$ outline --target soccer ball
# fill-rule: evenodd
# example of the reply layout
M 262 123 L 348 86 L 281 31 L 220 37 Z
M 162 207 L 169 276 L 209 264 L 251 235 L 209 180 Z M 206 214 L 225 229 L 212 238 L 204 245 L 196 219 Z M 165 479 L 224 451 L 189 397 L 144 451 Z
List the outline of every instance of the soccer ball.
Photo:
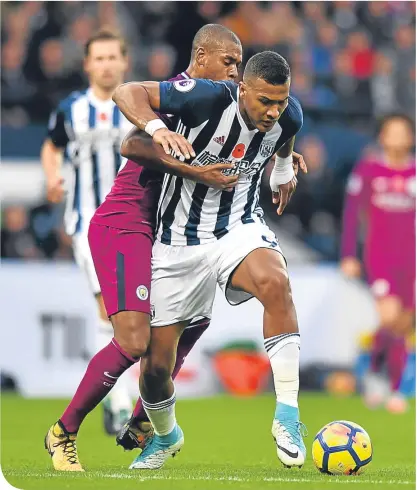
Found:
M 348 421 L 334 421 L 323 427 L 317 434 L 313 442 L 312 451 L 312 456 L 315 464 L 320 472 L 332 475 L 357 475 L 363 473 L 370 463 L 372 459 L 373 452 L 372 445 L 370 438 L 366 431 L 359 425 Z

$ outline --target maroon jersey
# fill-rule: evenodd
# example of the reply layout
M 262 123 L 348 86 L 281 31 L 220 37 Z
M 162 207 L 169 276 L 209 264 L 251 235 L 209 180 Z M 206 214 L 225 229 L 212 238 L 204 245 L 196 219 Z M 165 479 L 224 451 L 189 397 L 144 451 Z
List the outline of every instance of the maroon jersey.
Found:
M 149 233 L 154 231 L 156 223 L 156 212 L 161 190 L 163 174 L 143 167 L 128 159 L 125 165 L 119 170 L 112 187 L 104 202 L 99 206 L 90 222 L 120 229 Z M 173 81 L 189 78 L 188 73 L 184 72 L 169 80 Z M 161 115 L 167 125 L 171 122 L 168 116 Z
M 416 193 L 415 170 L 415 159 L 410 160 L 403 168 L 392 168 L 387 165 L 382 158 L 374 157 L 359 162 L 351 175 L 348 183 L 344 217 L 344 227 L 342 239 L 342 256 L 356 256 L 356 250 L 359 220 L 361 214 L 365 218 L 366 228 L 364 255 L 365 262 L 391 262 L 397 266 L 413 267 L 415 252 L 415 197 Z

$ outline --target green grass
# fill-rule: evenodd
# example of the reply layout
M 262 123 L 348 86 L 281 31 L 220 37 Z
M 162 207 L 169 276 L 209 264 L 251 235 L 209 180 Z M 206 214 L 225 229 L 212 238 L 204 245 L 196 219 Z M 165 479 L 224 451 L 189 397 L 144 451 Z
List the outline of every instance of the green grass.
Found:
M 180 454 L 165 465 L 164 469 L 152 472 L 131 471 L 127 469 L 135 454 L 116 447 L 114 439 L 104 435 L 101 426 L 101 410 L 97 409 L 86 420 L 80 432 L 78 445 L 80 458 L 86 470 L 86 474 L 65 474 L 52 471 L 49 457 L 43 447 L 43 438 L 48 428 L 62 412 L 66 405 L 64 400 L 27 400 L 14 396 L 3 396 L 1 402 L 1 466 L 6 479 L 18 489 L 95 489 L 169 489 L 188 490 L 281 488 L 299 490 L 363 489 L 388 490 L 415 488 L 415 404 L 407 415 L 395 416 L 382 411 L 370 412 L 364 409 L 358 398 L 344 399 L 331 398 L 325 395 L 304 394 L 300 400 L 302 419 L 310 431 L 306 443 L 309 452 L 315 434 L 325 423 L 339 419 L 352 420 L 364 426 L 371 436 L 374 447 L 374 461 L 366 474 L 355 477 L 330 477 L 317 472 L 308 453 L 308 461 L 302 469 L 285 470 L 278 462 L 270 430 L 274 401 L 272 395 L 248 399 L 241 399 L 224 396 L 206 400 L 178 401 L 177 416 L 185 433 L 186 443 Z

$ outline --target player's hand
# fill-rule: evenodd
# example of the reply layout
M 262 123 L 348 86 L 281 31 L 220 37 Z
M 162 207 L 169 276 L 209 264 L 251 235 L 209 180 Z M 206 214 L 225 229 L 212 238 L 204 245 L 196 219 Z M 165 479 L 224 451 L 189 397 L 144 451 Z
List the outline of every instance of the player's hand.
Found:
M 351 278 L 359 278 L 361 275 L 362 269 L 360 261 L 355 257 L 345 257 L 341 262 L 341 268 L 342 272 L 346 277 Z
M 294 151 L 292 152 L 293 162 L 293 166 L 296 177 L 300 168 L 305 173 L 309 172 L 308 171 L 307 166 L 302 155 Z
M 230 191 L 237 185 L 238 181 L 239 175 L 225 175 L 223 171 L 228 170 L 235 168 L 233 164 L 219 164 L 208 165 L 203 167 L 192 167 L 195 172 L 196 176 L 196 180 L 210 187 L 221 190 L 225 190 Z
M 59 175 L 51 179 L 47 182 L 47 187 L 46 191 L 47 195 L 47 200 L 52 203 L 58 203 L 62 202 L 65 194 L 64 183 L 64 178 Z
M 277 211 L 277 215 L 282 215 L 285 208 L 289 202 L 296 188 L 297 184 L 297 178 L 294 176 L 292 180 L 288 183 L 279 185 L 279 192 L 272 192 L 272 200 L 274 204 L 279 204 Z
M 196 156 L 192 146 L 185 137 L 166 128 L 161 128 L 153 133 L 153 140 L 164 148 L 164 151 L 168 154 L 170 154 L 172 149 L 175 156 L 180 157 L 182 156 L 186 159 L 194 158 Z

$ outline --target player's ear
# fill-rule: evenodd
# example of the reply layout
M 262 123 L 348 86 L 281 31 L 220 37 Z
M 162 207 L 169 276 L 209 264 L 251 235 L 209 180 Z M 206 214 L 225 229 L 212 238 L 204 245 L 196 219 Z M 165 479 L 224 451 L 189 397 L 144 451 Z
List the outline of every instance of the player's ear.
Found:
M 239 91 L 240 97 L 245 98 L 246 90 L 246 84 L 242 81 L 240 81 L 239 84 Z
M 204 48 L 202 47 L 198 47 L 196 51 L 195 58 L 196 61 L 198 65 L 203 67 L 206 65 L 207 59 L 207 54 Z

